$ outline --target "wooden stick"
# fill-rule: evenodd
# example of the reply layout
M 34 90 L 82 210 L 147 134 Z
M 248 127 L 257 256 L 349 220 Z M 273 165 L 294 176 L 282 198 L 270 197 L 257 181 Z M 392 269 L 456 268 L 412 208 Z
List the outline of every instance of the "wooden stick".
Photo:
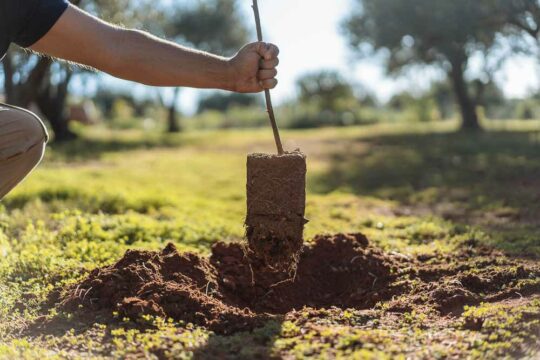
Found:
M 281 140 L 278 126 L 276 121 L 271 98 L 270 90 L 266 89 L 265 92 L 266 103 L 267 111 L 269 116 L 273 131 L 276 145 L 279 155 L 285 154 L 284 152 Z M 257 31 L 258 41 L 262 43 L 263 39 L 262 30 L 258 5 L 257 0 L 253 0 L 253 5 L 252 5 L 255 17 Z

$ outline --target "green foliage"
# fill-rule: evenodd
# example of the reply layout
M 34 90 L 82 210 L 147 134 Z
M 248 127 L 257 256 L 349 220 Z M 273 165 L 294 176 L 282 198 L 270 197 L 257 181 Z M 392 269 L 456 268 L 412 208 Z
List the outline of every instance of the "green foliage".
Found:
M 260 96 L 248 94 L 230 93 L 225 94 L 220 92 L 216 92 L 199 100 L 198 108 L 197 112 L 201 113 L 208 110 L 221 111 L 226 111 L 232 108 L 237 107 L 262 106 L 262 102 Z
M 242 128 L 246 129 L 264 127 L 268 126 L 269 122 L 267 114 L 262 106 L 252 107 L 235 107 L 237 106 L 229 108 L 226 112 L 220 111 L 208 110 L 194 116 L 192 118 L 186 119 L 185 124 L 187 129 L 229 129 Z M 280 118 L 280 124 L 282 121 L 281 116 Z M 278 109 L 277 113 L 280 114 Z
M 530 303 L 514 301 L 514 304 L 492 304 L 486 303 L 476 307 L 467 307 L 465 312 L 462 315 L 462 327 L 469 329 L 475 329 L 479 330 L 483 336 L 475 341 L 473 345 L 472 357 L 480 359 L 488 355 L 491 357 L 499 357 L 508 356 L 508 354 L 520 354 L 527 348 L 534 344 L 538 345 L 538 341 L 533 334 L 537 333 L 540 329 L 540 302 L 537 298 Z
M 389 102 L 389 107 L 398 112 L 400 112 L 400 120 L 407 122 L 427 122 L 441 120 L 441 114 L 439 109 L 443 108 L 445 105 L 436 103 L 437 99 L 429 94 L 418 97 L 414 96 L 408 92 L 403 92 L 392 97 Z
M 180 4 L 173 10 L 168 10 L 171 17 L 165 30 L 166 34 L 171 37 L 179 39 L 189 45 L 194 46 L 199 49 L 223 55 L 231 55 L 248 41 L 248 32 L 242 15 L 239 9 L 237 0 L 203 0 L 186 5 L 185 3 Z
M 297 85 L 299 92 L 299 101 L 305 103 L 312 103 L 318 106 L 319 111 L 338 111 L 343 109 L 344 103 L 354 98 L 353 87 L 335 71 L 322 71 L 315 73 L 307 74 L 301 77 L 297 81 Z
M 338 111 L 327 110 L 321 111 L 316 103 L 289 103 L 275 109 L 277 119 L 281 128 L 290 129 L 308 129 L 335 126 L 346 126 L 363 125 L 381 121 L 387 117 L 387 113 L 379 109 L 364 106 L 354 99 L 349 99 L 347 107 Z M 262 106 L 255 107 L 233 107 L 224 112 L 212 111 L 206 111 L 185 120 L 186 129 L 209 129 L 254 128 L 267 127 L 269 123 L 268 117 Z M 395 114 L 396 121 L 403 121 L 407 119 L 400 114 Z
M 526 99 L 519 102 L 516 107 L 515 114 L 515 118 L 517 119 L 530 120 L 538 118 L 540 115 L 540 102 L 534 98 L 529 98 L 531 99 Z
M 517 1 L 495 0 L 490 0 L 489 5 L 490 5 L 493 16 L 507 25 L 506 31 L 512 35 L 517 34 L 518 36 L 524 34 L 538 42 L 540 34 L 539 28 L 540 20 L 540 3 L 536 0 L 523 0 Z M 526 53 L 534 53 L 534 50 L 525 42 L 517 41 L 514 45 L 515 48 Z
M 448 1 L 442 0 L 357 0 L 358 5 L 355 13 L 346 21 L 345 26 L 351 45 L 360 50 L 366 49 L 360 45 L 368 43 L 373 50 L 388 49 L 388 66 L 391 71 L 395 71 L 407 66 L 420 63 L 427 64 L 461 61 L 467 58 L 471 53 L 480 48 L 489 48 L 494 44 L 496 35 L 500 30 L 501 24 L 497 22 L 489 22 L 491 13 L 489 4 L 485 1 L 476 1 L 472 2 L 467 0 Z

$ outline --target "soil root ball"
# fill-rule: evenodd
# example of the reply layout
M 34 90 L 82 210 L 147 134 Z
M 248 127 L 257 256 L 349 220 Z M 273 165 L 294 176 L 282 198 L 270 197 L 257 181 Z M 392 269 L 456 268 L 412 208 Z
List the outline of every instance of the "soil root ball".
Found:
M 304 217 L 306 197 L 305 189 L 306 183 L 306 156 L 298 151 L 281 155 L 253 154 L 249 155 L 247 161 L 247 202 L 246 235 L 251 256 L 255 256 L 263 261 L 270 267 L 291 273 L 294 271 L 303 242 L 303 231 L 306 221 Z

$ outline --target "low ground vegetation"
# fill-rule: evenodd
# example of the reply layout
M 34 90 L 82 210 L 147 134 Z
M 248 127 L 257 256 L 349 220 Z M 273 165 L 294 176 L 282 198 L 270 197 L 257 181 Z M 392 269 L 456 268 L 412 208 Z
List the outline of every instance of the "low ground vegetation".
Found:
M 537 121 L 489 123 L 490 132 L 473 135 L 456 132 L 457 123 L 386 125 L 284 132 L 287 148 L 301 147 L 308 157 L 308 192 L 306 238 L 310 244 L 318 234 L 363 233 L 376 253 L 396 261 L 395 296 L 364 306 L 299 307 L 278 314 L 252 329 L 228 334 L 210 330 L 202 324 L 147 315 L 132 319 L 110 309 L 88 309 L 92 321 L 80 316 L 80 310 L 55 305 L 79 282 L 87 278 L 91 270 L 112 265 L 123 257 L 126 250 L 161 251 L 171 242 L 180 253 L 192 252 L 206 259 L 215 243 L 243 241 L 245 209 L 245 165 L 247 152 L 273 151 L 271 132 L 264 130 L 190 132 L 179 135 L 144 134 L 138 131 L 86 131 L 80 141 L 51 147 L 43 166 L 0 205 L 0 358 L 124 358 L 128 357 L 179 358 L 329 357 L 354 358 L 444 357 L 497 358 L 538 354 L 540 323 L 540 234 L 540 135 Z M 436 302 L 448 298 L 456 303 Z

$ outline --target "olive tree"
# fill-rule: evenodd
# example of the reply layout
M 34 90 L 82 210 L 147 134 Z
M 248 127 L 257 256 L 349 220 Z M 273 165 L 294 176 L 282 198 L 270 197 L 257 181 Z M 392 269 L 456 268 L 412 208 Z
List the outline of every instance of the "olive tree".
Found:
M 527 34 L 535 40 L 540 42 L 540 0 L 489 0 L 491 3 L 494 19 L 505 24 L 509 30 L 513 30 L 523 34 Z
M 470 57 L 476 52 L 481 51 L 488 55 L 496 43 L 497 37 L 505 24 L 494 17 L 492 0 L 355 0 L 355 11 L 344 21 L 344 29 L 352 48 L 363 55 L 377 53 L 384 55 L 388 71 L 395 74 L 412 66 L 425 65 L 437 66 L 446 72 L 451 82 L 454 94 L 462 116 L 462 129 L 475 130 L 480 128 L 474 99 L 469 90 L 465 75 Z

